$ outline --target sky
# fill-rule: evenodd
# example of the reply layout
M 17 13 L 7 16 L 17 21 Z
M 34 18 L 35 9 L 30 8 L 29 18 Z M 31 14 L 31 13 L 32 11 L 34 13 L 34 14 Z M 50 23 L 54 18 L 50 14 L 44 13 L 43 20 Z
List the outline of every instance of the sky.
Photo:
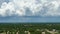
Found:
M 60 0 L 0 0 L 0 22 L 60 22 Z

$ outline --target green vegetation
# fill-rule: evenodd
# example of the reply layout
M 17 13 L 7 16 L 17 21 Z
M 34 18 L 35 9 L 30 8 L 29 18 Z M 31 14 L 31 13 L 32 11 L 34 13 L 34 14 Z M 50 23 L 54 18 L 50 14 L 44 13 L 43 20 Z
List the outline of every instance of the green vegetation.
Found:
M 46 34 L 50 34 L 51 33 L 47 32 L 47 30 L 52 31 L 54 29 L 59 32 L 57 33 L 60 33 L 60 24 L 47 24 L 43 23 L 45 24 L 39 23 L 0 23 L 0 33 L 6 32 L 6 34 L 7 34 L 8 31 L 12 33 L 9 34 L 14 34 L 11 32 L 15 32 L 13 33 L 15 34 L 19 31 L 20 34 L 25 34 L 25 31 L 28 31 L 32 34 L 41 34 L 42 32 L 46 32 Z

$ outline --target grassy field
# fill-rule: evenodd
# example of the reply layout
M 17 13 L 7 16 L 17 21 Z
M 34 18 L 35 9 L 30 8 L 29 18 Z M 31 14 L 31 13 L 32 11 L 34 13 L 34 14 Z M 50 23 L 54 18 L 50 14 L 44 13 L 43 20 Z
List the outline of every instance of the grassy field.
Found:
M 58 23 L 54 23 L 56 24 L 52 23 L 0 23 L 0 34 L 60 34 L 60 24 Z

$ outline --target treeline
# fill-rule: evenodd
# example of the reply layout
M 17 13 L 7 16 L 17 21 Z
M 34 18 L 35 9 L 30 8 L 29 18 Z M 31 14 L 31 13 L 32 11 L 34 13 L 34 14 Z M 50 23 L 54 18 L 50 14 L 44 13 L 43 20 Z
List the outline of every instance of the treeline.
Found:
M 9 24 L 7 23 L 3 23 L 5 24 L 0 24 L 0 29 L 17 29 L 26 28 L 24 29 L 28 28 L 26 29 L 30 28 L 34 28 L 35 30 L 35 28 L 44 29 L 55 29 L 60 30 L 60 24 L 44 24 L 34 23 L 36 24 L 32 23 L 13 23 Z
M 0 22 L 0 32 L 7 31 L 21 31 L 19 32 L 27 31 L 34 32 L 38 29 L 45 31 L 43 30 L 45 29 L 52 30 L 53 29 L 60 30 L 60 24 L 47 24 L 35 23 L 9 23 L 11 24 L 7 23 L 5 23 L 1 24 Z

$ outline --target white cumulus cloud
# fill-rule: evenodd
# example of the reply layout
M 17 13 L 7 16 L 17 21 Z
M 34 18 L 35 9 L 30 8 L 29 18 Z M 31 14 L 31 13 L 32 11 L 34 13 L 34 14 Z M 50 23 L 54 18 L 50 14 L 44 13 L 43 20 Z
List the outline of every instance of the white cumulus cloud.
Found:
M 10 0 L 10 2 L 8 2 L 8 3 L 4 2 L 2 4 L 0 9 L 0 14 L 1 16 L 12 16 L 12 15 L 25 16 L 26 15 L 26 8 L 29 8 L 29 9 L 31 13 L 29 13 L 29 14 L 27 13 L 28 15 L 33 16 L 33 15 L 36 15 L 36 14 L 40 16 L 60 16 L 60 10 L 59 9 L 60 9 L 60 0 Z M 27 9 L 28 10 L 28 9 Z M 29 11 L 28 12 L 29 12 Z M 31 14 L 31 15 L 30 14 Z
M 15 12 L 15 9 L 13 3 L 11 2 L 7 3 L 5 2 L 3 3 L 2 4 L 0 10 L 0 15 L 3 16 L 7 16 L 9 13 L 10 16 L 14 10 Z M 7 10 L 8 10 L 8 11 L 7 12 Z M 7 14 L 7 13 L 8 13 L 8 14 Z

